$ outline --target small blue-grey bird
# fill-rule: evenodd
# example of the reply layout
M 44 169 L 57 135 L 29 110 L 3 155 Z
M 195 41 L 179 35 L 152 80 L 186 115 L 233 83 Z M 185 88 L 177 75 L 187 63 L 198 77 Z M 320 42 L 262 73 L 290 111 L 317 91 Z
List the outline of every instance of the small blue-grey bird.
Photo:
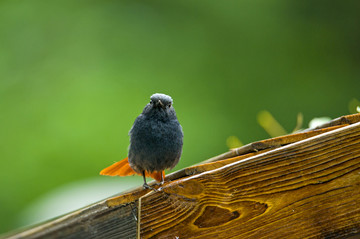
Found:
M 143 188 L 153 189 L 146 183 L 146 177 L 151 177 L 163 184 L 165 175 L 164 170 L 173 168 L 179 161 L 181 156 L 183 144 L 183 133 L 182 128 L 177 118 L 174 107 L 172 106 L 173 102 L 172 98 L 168 95 L 156 93 L 151 96 L 150 101 L 145 107 L 140 115 L 136 119 L 129 133 L 130 139 L 130 143 L 128 157 L 104 169 L 100 173 L 101 175 L 118 176 L 125 176 L 137 174 L 143 176 L 144 180 Z

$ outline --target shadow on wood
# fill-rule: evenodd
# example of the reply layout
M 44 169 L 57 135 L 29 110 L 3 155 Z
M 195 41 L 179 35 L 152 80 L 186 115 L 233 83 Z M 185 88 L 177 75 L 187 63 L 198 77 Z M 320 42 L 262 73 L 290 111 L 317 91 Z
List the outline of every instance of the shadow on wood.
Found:
M 190 238 L 358 238 L 360 231 L 360 113 L 339 118 L 320 128 L 304 132 L 253 143 L 208 160 L 203 164 L 183 169 L 168 176 L 166 180 L 172 180 L 163 185 L 161 191 L 155 192 L 139 188 L 108 199 L 88 207 L 29 229 L 7 236 L 10 238 Z

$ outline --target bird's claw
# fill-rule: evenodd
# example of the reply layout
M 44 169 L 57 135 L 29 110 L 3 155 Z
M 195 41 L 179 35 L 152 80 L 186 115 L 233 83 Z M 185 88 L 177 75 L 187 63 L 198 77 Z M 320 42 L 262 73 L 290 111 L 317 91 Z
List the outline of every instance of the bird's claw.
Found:
M 153 192 L 158 192 L 158 190 L 152 187 L 145 183 L 143 185 L 144 190 L 145 189 L 149 189 L 155 191 Z

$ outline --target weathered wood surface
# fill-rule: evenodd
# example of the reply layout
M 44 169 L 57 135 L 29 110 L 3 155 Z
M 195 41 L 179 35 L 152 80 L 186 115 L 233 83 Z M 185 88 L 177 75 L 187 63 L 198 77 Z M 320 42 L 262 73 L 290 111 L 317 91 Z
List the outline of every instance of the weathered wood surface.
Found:
M 360 232 L 360 122 L 336 130 L 235 162 L 217 169 L 172 182 L 164 186 L 162 192 L 152 193 L 140 198 L 141 207 L 140 214 L 140 232 L 142 238 L 301 238 L 345 238 Z
M 6 236 L 4 238 L 25 238 L 23 239 L 48 238 L 86 239 L 99 238 L 113 239 L 122 238 L 136 238 L 137 232 L 137 222 L 136 218 L 137 214 L 137 201 L 130 204 L 119 205 L 110 209 L 104 201 L 56 219 L 12 235 Z
M 45 223 L 13 234 L 4 238 L 165 238 L 345 238 L 360 235 L 360 125 L 360 113 L 339 118 L 324 126 L 313 130 L 256 142 L 206 161 L 204 164 L 193 166 L 168 175 L 166 179 L 172 181 L 164 184 L 161 191 L 155 192 L 138 188 Z

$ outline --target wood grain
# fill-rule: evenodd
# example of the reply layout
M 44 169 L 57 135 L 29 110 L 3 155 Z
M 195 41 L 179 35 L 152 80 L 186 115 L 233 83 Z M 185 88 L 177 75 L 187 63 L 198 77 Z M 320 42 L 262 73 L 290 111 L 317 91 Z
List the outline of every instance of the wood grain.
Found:
M 241 160 L 210 171 L 175 181 L 164 186 L 162 192 L 151 193 L 141 197 L 140 225 L 142 238 L 297 238 L 344 238 L 360 232 L 360 122 L 295 143 Z
M 55 238 L 78 239 L 105 238 L 109 239 L 126 238 L 136 238 L 137 234 L 137 220 L 133 217 L 137 215 L 137 202 L 132 203 L 110 208 L 105 205 L 107 204 L 103 201 L 88 207 L 50 221 L 18 233 L 13 233 L 10 235 L 3 237 L 9 239 L 39 239 L 44 238 L 48 239 Z

